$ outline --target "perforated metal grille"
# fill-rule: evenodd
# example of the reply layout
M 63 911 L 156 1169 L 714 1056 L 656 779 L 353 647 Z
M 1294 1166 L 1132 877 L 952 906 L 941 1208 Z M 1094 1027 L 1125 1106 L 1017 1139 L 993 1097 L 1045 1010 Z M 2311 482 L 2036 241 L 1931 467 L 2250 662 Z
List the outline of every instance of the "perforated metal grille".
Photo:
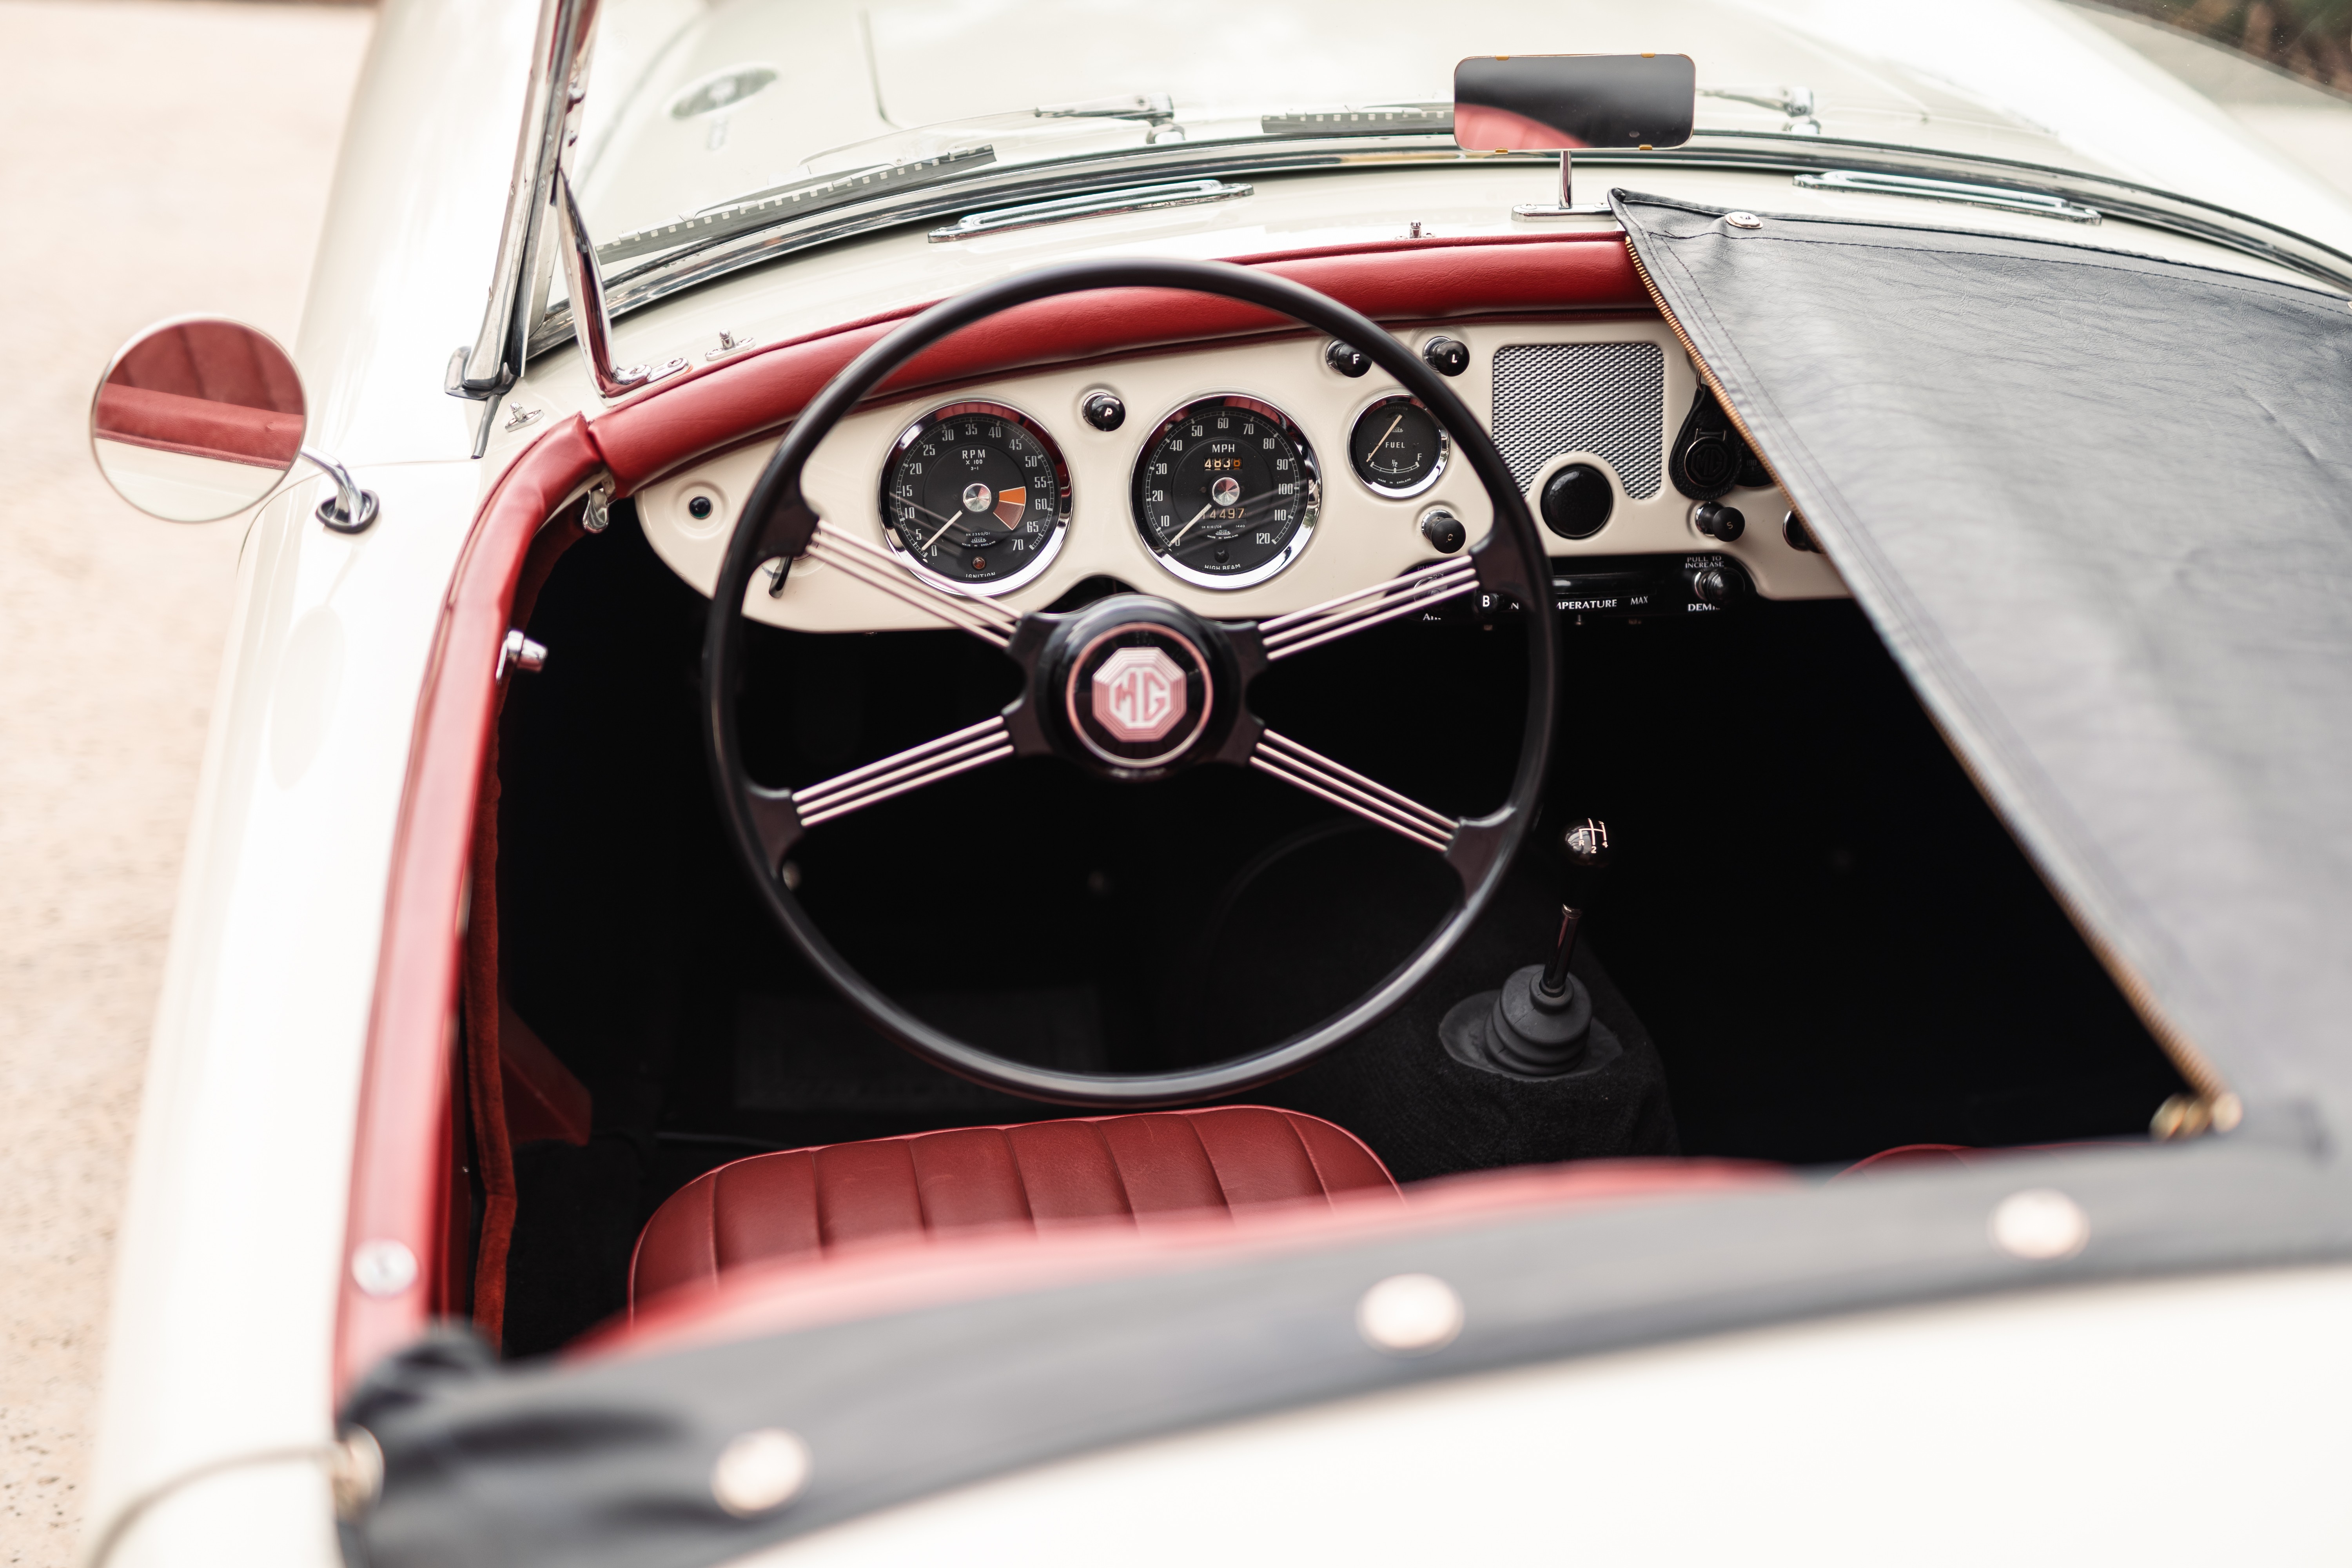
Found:
M 1611 463 L 1629 497 L 1649 499 L 1661 489 L 1665 440 L 1663 348 L 1653 342 L 1507 345 L 1496 352 L 1492 432 L 1517 482 L 1526 488 L 1547 460 L 1569 451 L 1591 452 Z

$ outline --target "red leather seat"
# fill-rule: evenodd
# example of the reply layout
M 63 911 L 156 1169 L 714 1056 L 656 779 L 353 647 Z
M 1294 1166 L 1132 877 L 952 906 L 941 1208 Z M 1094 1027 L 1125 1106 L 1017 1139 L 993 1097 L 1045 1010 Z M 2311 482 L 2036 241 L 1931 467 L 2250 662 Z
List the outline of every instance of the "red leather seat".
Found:
M 914 1238 L 924 1234 L 989 1227 L 1049 1228 L 1057 1224 L 1223 1211 L 1360 1191 L 1397 1191 L 1381 1160 L 1349 1132 L 1315 1117 L 1259 1107 L 1222 1107 L 948 1131 L 758 1155 L 709 1171 L 670 1196 L 642 1232 L 631 1269 L 630 1304 L 680 1286 L 715 1283 L 721 1272 L 750 1263 L 793 1258 L 816 1258 L 845 1245 Z

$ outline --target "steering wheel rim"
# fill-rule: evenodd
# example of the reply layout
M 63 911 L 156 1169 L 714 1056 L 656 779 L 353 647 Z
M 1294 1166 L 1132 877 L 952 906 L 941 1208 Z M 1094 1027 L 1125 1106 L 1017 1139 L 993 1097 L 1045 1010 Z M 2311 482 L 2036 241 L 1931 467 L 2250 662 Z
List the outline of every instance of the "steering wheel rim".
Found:
M 956 1076 L 1026 1099 L 1076 1107 L 1133 1109 L 1196 1102 L 1244 1091 L 1289 1074 L 1375 1025 L 1402 1004 L 1449 954 L 1482 912 L 1511 863 L 1538 805 L 1551 742 L 1557 676 L 1548 559 L 1535 522 L 1491 435 L 1434 370 L 1365 316 L 1288 279 L 1229 263 L 1144 258 L 1072 262 L 1018 275 L 940 302 L 898 327 L 836 374 L 795 419 L 752 489 L 729 544 L 708 611 L 703 657 L 705 735 L 722 815 L 769 914 L 817 972 L 872 1026 L 903 1049 Z M 1499 811 L 1459 823 L 1444 853 L 1464 886 L 1461 900 L 1413 952 L 1349 1006 L 1273 1046 L 1208 1066 L 1140 1074 L 1093 1074 L 1038 1067 L 983 1051 L 913 1016 L 866 981 L 831 944 L 780 876 L 780 860 L 803 830 L 792 792 L 760 787 L 743 766 L 736 690 L 741 670 L 742 604 L 761 563 L 805 553 L 823 524 L 801 495 L 805 463 L 828 434 L 889 375 L 941 339 L 1006 310 L 1064 294 L 1117 288 L 1149 288 L 1203 293 L 1259 306 L 1358 347 L 1429 408 L 1476 474 L 1493 506 L 1493 527 L 1467 553 L 1480 588 L 1507 595 L 1524 606 L 1529 706 L 1510 791 Z M 1033 657 L 1024 666 L 1024 704 L 1034 706 L 1040 680 Z M 1256 637 L 1255 623 L 1212 624 Z M 1262 730 L 1239 692 L 1240 715 Z M 1020 618 L 1024 628 L 1043 620 L 1035 611 Z

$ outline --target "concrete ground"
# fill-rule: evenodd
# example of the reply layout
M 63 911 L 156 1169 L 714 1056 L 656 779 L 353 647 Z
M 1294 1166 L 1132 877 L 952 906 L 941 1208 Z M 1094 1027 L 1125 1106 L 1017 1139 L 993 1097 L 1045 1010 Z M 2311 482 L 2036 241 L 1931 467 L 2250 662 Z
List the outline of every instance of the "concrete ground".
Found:
M 0 441 L 8 485 L 0 494 L 0 1564 L 65 1568 L 78 1534 L 103 1343 L 111 1247 L 183 848 L 227 622 L 242 523 L 177 527 L 150 521 L 114 498 L 92 468 L 84 431 L 91 388 L 113 349 L 148 321 L 194 310 L 230 314 L 292 342 L 347 104 L 374 19 L 369 9 L 180 0 L 0 0 Z

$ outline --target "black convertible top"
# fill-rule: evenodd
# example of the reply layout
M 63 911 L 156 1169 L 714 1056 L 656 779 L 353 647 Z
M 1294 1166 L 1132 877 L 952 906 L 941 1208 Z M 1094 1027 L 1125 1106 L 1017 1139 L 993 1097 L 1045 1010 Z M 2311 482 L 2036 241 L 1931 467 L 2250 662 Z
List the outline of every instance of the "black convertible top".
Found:
M 2279 1102 L 2352 1081 L 2352 309 L 2341 295 L 2087 246 L 1885 223 L 1749 214 L 1619 192 L 1613 203 L 1653 287 L 1961 757 L 2147 1021 L 2202 1092 Z

